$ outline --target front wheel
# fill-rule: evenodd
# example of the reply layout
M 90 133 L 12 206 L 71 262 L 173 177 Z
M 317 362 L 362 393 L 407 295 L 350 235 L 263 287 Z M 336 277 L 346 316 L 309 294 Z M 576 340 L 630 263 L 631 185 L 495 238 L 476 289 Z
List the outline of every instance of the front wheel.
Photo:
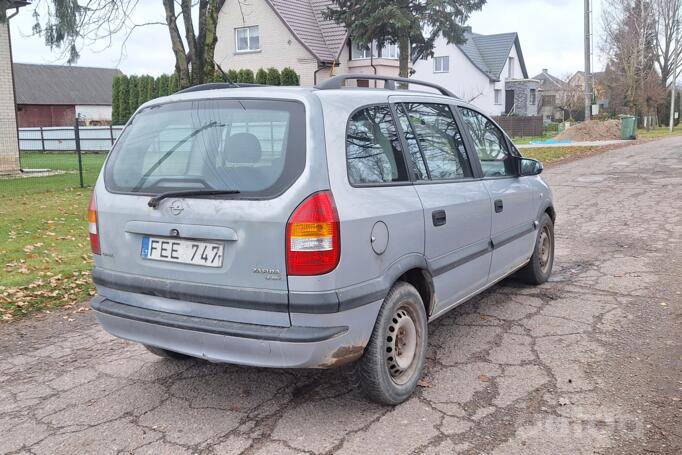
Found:
M 555 244 L 554 239 L 554 227 L 552 219 L 545 213 L 542 217 L 539 224 L 538 234 L 533 254 L 529 262 L 518 274 L 521 280 L 529 284 L 538 285 L 547 281 L 550 277 L 553 265 Z
M 362 357 L 356 366 L 355 374 L 362 390 L 367 397 L 376 402 L 389 405 L 396 405 L 406 400 L 413 393 L 421 376 L 425 364 L 428 336 L 426 311 L 420 295 L 412 285 L 400 281 L 389 292 L 379 312 L 371 338 Z

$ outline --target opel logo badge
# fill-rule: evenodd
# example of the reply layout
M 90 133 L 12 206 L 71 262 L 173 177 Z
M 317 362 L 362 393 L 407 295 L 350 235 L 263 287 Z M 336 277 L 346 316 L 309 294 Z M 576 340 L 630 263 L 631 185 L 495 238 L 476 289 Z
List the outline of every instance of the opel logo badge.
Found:
M 169 210 L 172 215 L 177 216 L 181 214 L 184 210 L 184 208 L 179 200 L 174 200 L 169 206 Z

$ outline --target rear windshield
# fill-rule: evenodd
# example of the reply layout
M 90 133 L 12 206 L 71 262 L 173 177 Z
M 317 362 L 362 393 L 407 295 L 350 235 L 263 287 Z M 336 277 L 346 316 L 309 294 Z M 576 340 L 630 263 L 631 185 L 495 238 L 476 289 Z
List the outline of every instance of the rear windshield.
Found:
M 274 197 L 288 188 L 302 172 L 305 162 L 305 116 L 303 104 L 293 101 L 275 101 L 219 99 L 176 102 L 149 107 L 136 114 L 115 145 L 105 170 L 105 182 L 108 190 L 123 193 L 157 194 L 169 191 L 195 190 L 236 190 L 240 193 L 237 197 Z

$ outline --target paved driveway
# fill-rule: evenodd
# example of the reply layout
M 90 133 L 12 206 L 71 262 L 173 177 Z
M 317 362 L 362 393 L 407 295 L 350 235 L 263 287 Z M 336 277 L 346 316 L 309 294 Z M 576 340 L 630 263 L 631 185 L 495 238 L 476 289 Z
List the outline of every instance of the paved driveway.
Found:
M 42 454 L 107 453 L 376 453 L 677 453 L 682 449 L 681 409 L 682 383 L 682 138 L 675 138 L 601 154 L 552 168 L 544 174 L 554 187 L 557 203 L 557 255 L 552 282 L 536 289 L 507 281 L 462 306 L 432 326 L 428 368 L 415 397 L 395 408 L 373 405 L 349 388 L 345 371 L 275 371 L 205 363 L 198 361 L 174 362 L 157 359 L 138 346 L 109 337 L 94 322 L 91 314 L 60 313 L 0 327 L 0 451 Z

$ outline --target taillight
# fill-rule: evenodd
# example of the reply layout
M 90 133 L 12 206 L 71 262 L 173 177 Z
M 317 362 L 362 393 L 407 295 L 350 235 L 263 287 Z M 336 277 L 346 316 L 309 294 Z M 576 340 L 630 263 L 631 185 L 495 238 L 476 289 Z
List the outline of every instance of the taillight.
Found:
M 323 191 L 311 195 L 298 206 L 291 216 L 287 224 L 286 240 L 287 244 L 287 270 L 289 275 L 320 275 L 332 271 L 338 264 L 340 256 L 340 232 L 338 215 L 332 195 L 329 191 Z
M 92 253 L 98 255 L 102 254 L 101 253 L 98 228 L 97 213 L 96 198 L 94 190 L 93 192 L 90 201 L 88 209 L 88 223 L 89 235 Z

